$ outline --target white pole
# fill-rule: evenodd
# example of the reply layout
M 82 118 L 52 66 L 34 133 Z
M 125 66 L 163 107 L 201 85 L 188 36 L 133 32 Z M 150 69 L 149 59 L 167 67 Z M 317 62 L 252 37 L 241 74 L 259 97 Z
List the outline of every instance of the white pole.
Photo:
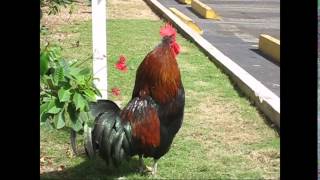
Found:
M 97 97 L 97 99 L 107 99 L 108 95 L 107 88 L 107 48 L 106 25 L 106 0 L 92 0 L 92 29 L 93 51 L 93 72 L 94 82 L 95 86 L 99 89 L 102 95 L 102 97 Z

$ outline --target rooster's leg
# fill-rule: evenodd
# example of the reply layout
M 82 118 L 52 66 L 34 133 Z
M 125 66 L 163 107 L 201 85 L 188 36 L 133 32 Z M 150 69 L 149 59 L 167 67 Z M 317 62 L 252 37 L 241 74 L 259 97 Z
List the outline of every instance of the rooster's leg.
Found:
M 145 167 L 144 161 L 143 160 L 142 155 L 139 155 L 139 163 L 140 167 Z
M 143 160 L 142 155 L 139 155 L 139 166 L 138 171 L 141 173 L 151 172 L 152 170 L 152 168 L 148 167 L 145 165 Z
M 158 159 L 154 159 L 154 161 L 152 171 L 152 175 L 155 176 L 156 176 L 157 170 L 157 163 Z

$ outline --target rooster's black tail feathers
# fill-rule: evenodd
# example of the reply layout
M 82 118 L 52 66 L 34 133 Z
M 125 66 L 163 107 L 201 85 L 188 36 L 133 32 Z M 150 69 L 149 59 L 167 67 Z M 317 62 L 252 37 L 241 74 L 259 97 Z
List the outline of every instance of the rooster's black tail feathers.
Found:
M 90 107 L 93 115 L 95 119 L 93 130 L 89 127 L 85 127 L 85 147 L 87 154 L 90 158 L 94 157 L 95 153 L 98 151 L 101 157 L 105 160 L 108 165 L 112 163 L 115 167 L 119 165 L 123 159 L 129 159 L 132 151 L 131 132 L 131 127 L 129 123 L 121 124 L 120 113 L 120 109 L 114 102 L 107 100 L 100 100 L 95 103 L 92 103 Z

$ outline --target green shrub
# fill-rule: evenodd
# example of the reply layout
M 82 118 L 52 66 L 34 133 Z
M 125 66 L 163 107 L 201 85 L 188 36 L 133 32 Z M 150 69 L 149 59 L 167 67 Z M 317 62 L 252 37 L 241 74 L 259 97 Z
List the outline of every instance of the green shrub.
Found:
M 61 48 L 58 46 L 47 46 L 46 48 L 40 51 L 40 121 L 41 125 L 47 125 L 59 129 L 66 127 L 71 128 L 76 132 L 80 131 L 91 118 L 89 111 L 89 102 L 96 102 L 96 95 L 101 96 L 99 90 L 94 86 L 92 72 L 89 68 L 77 68 L 78 62 L 72 62 L 64 60 L 61 56 Z

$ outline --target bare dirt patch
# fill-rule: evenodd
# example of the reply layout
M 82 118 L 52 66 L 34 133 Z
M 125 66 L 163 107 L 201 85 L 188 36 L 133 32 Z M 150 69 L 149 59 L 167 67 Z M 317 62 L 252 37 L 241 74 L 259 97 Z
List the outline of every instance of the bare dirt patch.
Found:
M 265 179 L 269 179 L 273 177 L 274 177 L 274 171 L 270 173 L 270 169 L 277 169 L 279 168 L 280 158 L 280 152 L 273 149 L 266 149 L 264 150 L 259 150 L 253 151 L 247 156 L 249 156 L 248 158 L 258 167 L 264 170 L 266 173 L 264 177 Z M 269 166 L 266 166 L 264 165 L 269 164 Z
M 143 0 L 108 0 L 108 17 L 111 19 L 144 19 L 155 20 L 159 20 L 159 17 L 155 15 L 152 11 Z
M 155 15 L 152 11 L 143 0 L 107 0 L 107 19 L 140 19 L 159 20 L 159 17 Z M 70 13 L 70 7 L 64 8 L 62 7 L 60 12 L 55 15 L 47 15 L 47 9 L 45 8 L 43 9 L 44 13 L 41 23 L 47 27 L 52 29 L 62 25 L 72 24 L 83 21 L 87 21 L 91 19 L 92 12 L 91 8 L 85 0 L 75 3 L 71 9 L 73 13 Z
M 48 10 L 47 8 L 43 8 L 43 18 L 41 19 L 41 23 L 50 29 L 53 29 L 59 26 L 68 24 L 72 24 L 76 22 L 82 21 L 86 21 L 91 19 L 91 7 L 86 4 L 86 3 L 82 1 L 78 3 L 73 4 L 74 8 L 72 8 L 69 6 L 65 8 L 61 6 L 60 12 L 54 15 L 53 14 L 49 15 L 47 14 Z
M 197 115 L 197 121 L 191 123 L 195 123 L 203 129 L 201 130 L 207 130 L 208 132 L 196 137 L 201 141 L 209 141 L 203 144 L 211 145 L 213 140 L 218 140 L 222 142 L 231 147 L 236 146 L 240 144 L 249 144 L 258 142 L 261 138 L 252 125 L 241 118 L 241 116 L 237 109 L 236 105 L 229 103 L 224 102 L 209 96 L 210 97 L 205 97 L 201 103 L 195 107 L 195 111 Z

